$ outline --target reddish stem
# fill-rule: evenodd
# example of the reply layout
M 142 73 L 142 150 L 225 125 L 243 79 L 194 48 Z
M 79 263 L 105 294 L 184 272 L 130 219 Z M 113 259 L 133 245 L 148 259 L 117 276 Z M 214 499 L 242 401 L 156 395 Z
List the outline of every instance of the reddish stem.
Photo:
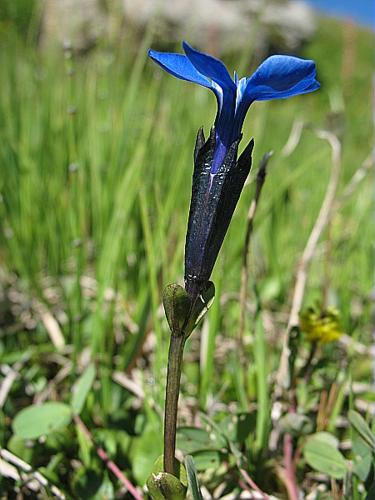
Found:
M 298 487 L 296 481 L 295 468 L 295 464 L 293 458 L 293 447 L 292 436 L 289 434 L 284 434 L 284 464 L 286 477 L 285 480 L 285 484 L 288 491 L 289 500 L 298 500 L 299 498 Z
M 254 490 L 260 494 L 264 500 L 268 500 L 269 498 L 269 496 L 260 489 L 257 485 L 251 478 L 249 475 L 244 469 L 240 468 L 240 472 L 243 477 L 248 485 Z
M 77 414 L 74 418 L 76 425 L 79 426 L 82 431 L 86 437 L 93 445 L 96 449 L 98 455 L 105 463 L 107 467 L 118 479 L 124 486 L 134 499 L 138 500 L 142 500 L 142 496 L 138 492 L 131 482 L 127 479 L 118 467 L 109 457 L 103 448 L 97 447 L 89 430 Z

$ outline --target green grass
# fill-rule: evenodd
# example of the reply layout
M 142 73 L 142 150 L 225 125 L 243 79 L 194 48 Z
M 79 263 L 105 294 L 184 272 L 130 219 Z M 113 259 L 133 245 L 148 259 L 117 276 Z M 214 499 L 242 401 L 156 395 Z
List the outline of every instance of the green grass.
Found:
M 215 115 L 215 99 L 207 91 L 176 80 L 158 70 L 146 58 L 146 50 L 153 42 L 148 34 L 135 52 L 127 47 L 99 48 L 86 57 L 69 57 L 68 53 L 42 54 L 14 36 L 4 34 L 0 41 L 1 78 L 0 97 L 0 216 L 1 320 L 0 359 L 3 366 L 12 365 L 27 354 L 2 410 L 1 445 L 41 470 L 51 482 L 75 498 L 88 498 L 85 483 L 95 480 L 111 499 L 121 485 L 103 470 L 103 466 L 73 425 L 29 446 L 12 435 L 11 421 L 20 410 L 36 401 L 50 384 L 46 399 L 69 402 L 71 387 L 90 357 L 95 363 L 97 376 L 81 417 L 132 482 L 143 486 L 154 458 L 161 453 L 160 442 L 151 437 L 161 433 L 167 352 L 168 330 L 161 308 L 161 291 L 166 284 L 183 280 L 183 250 L 190 196 L 193 146 L 197 129 L 203 125 L 207 134 Z M 245 123 L 243 144 L 255 137 L 254 166 L 266 151 L 274 150 L 255 223 L 250 256 L 250 302 L 257 302 L 252 292 L 254 281 L 259 292 L 265 324 L 251 315 L 247 317 L 245 370 L 238 365 L 235 343 L 239 314 L 238 296 L 246 216 L 254 184 L 248 185 L 244 190 L 213 275 L 218 291 L 214 305 L 207 316 L 202 351 L 198 331 L 188 341 L 182 386 L 181 423 L 206 425 L 196 410 L 211 418 L 238 450 L 245 467 L 265 491 L 285 496 L 274 471 L 281 455 L 266 452 L 273 377 L 279 361 L 282 334 L 285 329 L 298 257 L 302 252 L 321 205 L 331 167 L 330 148 L 307 127 L 290 157 L 281 153 L 297 117 L 314 127 L 333 127 L 343 144 L 342 190 L 371 151 L 371 121 L 372 35 L 357 30 L 351 45 L 344 41 L 344 27 L 331 21 L 322 23 L 318 34 L 302 55 L 316 59 L 322 90 L 289 100 L 254 104 Z M 329 302 L 341 311 L 344 332 L 367 347 L 370 342 L 370 295 L 372 280 L 371 182 L 365 179 L 332 219 L 329 270 Z M 336 415 L 345 415 L 349 405 L 342 381 L 370 382 L 371 360 L 336 345 L 326 345 L 309 386 L 300 389 L 300 406 L 312 422 L 311 433 L 316 430 L 316 406 L 322 391 L 338 381 L 340 392 Z M 220 469 L 201 472 L 200 481 L 212 492 L 221 482 L 235 492 L 239 478 L 233 451 L 219 452 Z M 312 265 L 304 302 L 306 307 L 322 301 L 322 291 L 327 272 L 325 254 L 327 233 L 323 237 Z M 57 355 L 34 301 L 43 302 L 60 324 L 67 346 Z M 143 402 L 112 380 L 115 371 L 135 374 L 146 396 Z M 306 493 L 317 486 L 302 459 L 298 465 L 298 481 Z M 238 411 L 246 415 L 247 428 L 231 432 Z M 329 430 L 341 440 L 349 435 L 330 421 Z M 299 363 L 305 358 L 309 343 L 301 341 L 298 354 Z M 14 481 L 1 478 L 2 491 L 12 491 Z M 369 402 L 373 398 L 367 393 L 351 396 L 354 408 L 356 398 Z M 71 361 L 72 365 L 61 379 L 57 373 Z M 233 69 L 241 58 L 240 53 L 227 63 Z M 84 465 L 83 472 L 72 466 L 75 460 Z

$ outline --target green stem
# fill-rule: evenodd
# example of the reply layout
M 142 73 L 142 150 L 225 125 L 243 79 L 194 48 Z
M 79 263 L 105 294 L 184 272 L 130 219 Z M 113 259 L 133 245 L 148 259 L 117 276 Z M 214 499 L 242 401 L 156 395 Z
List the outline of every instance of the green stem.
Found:
M 177 334 L 172 332 L 170 342 L 168 357 L 168 362 L 165 405 L 164 434 L 164 471 L 171 474 L 175 475 L 175 458 L 177 413 L 183 355 L 183 352 L 186 338 L 182 332 Z

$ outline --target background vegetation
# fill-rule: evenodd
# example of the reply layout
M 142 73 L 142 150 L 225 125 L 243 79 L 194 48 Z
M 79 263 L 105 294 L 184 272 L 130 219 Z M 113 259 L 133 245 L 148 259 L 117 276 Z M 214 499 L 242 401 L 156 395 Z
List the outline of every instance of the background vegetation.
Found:
M 64 494 L 69 498 L 132 498 L 121 480 L 108 469 L 97 451 L 101 446 L 140 493 L 162 448 L 162 415 L 169 331 L 160 305 L 163 286 L 183 279 L 183 250 L 189 203 L 193 145 L 199 125 L 208 131 L 214 119 L 215 103 L 212 94 L 163 74 L 145 58 L 153 37 L 151 28 L 139 43 L 102 44 L 83 58 L 67 49 L 52 53 L 37 51 L 33 21 L 5 10 L 0 26 L 1 85 L 0 90 L 0 357 L 2 380 L 0 386 L 0 427 L 2 476 L 0 486 L 3 498 L 12 498 L 17 491 L 25 498 L 48 498 Z M 290 436 L 296 465 L 294 481 L 309 498 L 365 498 L 372 481 L 373 437 L 358 413 L 370 424 L 375 399 L 371 388 L 371 358 L 370 295 L 373 282 L 372 264 L 371 183 L 368 179 L 372 141 L 371 121 L 372 35 L 357 28 L 322 19 L 316 36 L 301 54 L 317 61 L 321 91 L 286 101 L 254 103 L 245 124 L 243 144 L 255 137 L 254 171 L 240 201 L 213 276 L 217 291 L 216 299 L 201 328 L 188 341 L 182 385 L 179 449 L 194 456 L 204 496 L 218 498 L 252 489 L 246 474 L 265 492 L 280 498 L 291 498 L 284 436 Z M 296 387 L 280 399 L 282 419 L 275 417 L 274 392 L 283 336 L 288 320 L 297 264 L 320 209 L 332 167 L 331 147 L 315 133 L 315 128 L 330 130 L 342 143 L 342 168 L 333 217 L 315 252 L 304 299 L 304 307 L 315 306 L 319 313 L 330 305 L 340 310 L 342 336 L 336 341 L 316 346 L 300 331 L 295 345 Z M 249 257 L 250 274 L 243 346 L 238 345 L 241 269 L 248 208 L 253 197 L 256 168 L 264 152 L 274 150 L 255 222 Z M 246 48 L 226 63 L 245 75 L 257 66 L 257 57 Z M 33 477 L 13 460 L 14 455 L 33 467 Z M 34 404 L 43 405 L 30 414 L 22 410 Z M 296 414 L 290 416 L 289 408 L 296 403 Z M 42 474 L 46 483 L 35 477 L 35 470 Z M 262 313 L 254 320 L 257 305 Z M 305 124 L 299 136 L 299 123 Z

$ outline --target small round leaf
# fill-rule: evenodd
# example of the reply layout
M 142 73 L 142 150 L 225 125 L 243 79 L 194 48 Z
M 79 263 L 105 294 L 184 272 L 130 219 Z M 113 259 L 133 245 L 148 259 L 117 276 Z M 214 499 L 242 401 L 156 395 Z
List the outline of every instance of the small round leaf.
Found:
M 60 402 L 48 402 L 41 405 L 32 405 L 20 411 L 16 416 L 12 425 L 14 433 L 18 436 L 24 439 L 36 439 L 43 435 L 45 435 L 62 428 L 66 426 L 70 423 L 72 416 L 72 409 L 67 405 Z
M 326 474 L 336 479 L 343 479 L 348 471 L 348 465 L 344 457 L 336 448 L 337 444 L 336 438 L 328 433 L 320 432 L 310 437 L 306 442 L 303 449 L 304 456 L 306 461 L 313 469 Z

